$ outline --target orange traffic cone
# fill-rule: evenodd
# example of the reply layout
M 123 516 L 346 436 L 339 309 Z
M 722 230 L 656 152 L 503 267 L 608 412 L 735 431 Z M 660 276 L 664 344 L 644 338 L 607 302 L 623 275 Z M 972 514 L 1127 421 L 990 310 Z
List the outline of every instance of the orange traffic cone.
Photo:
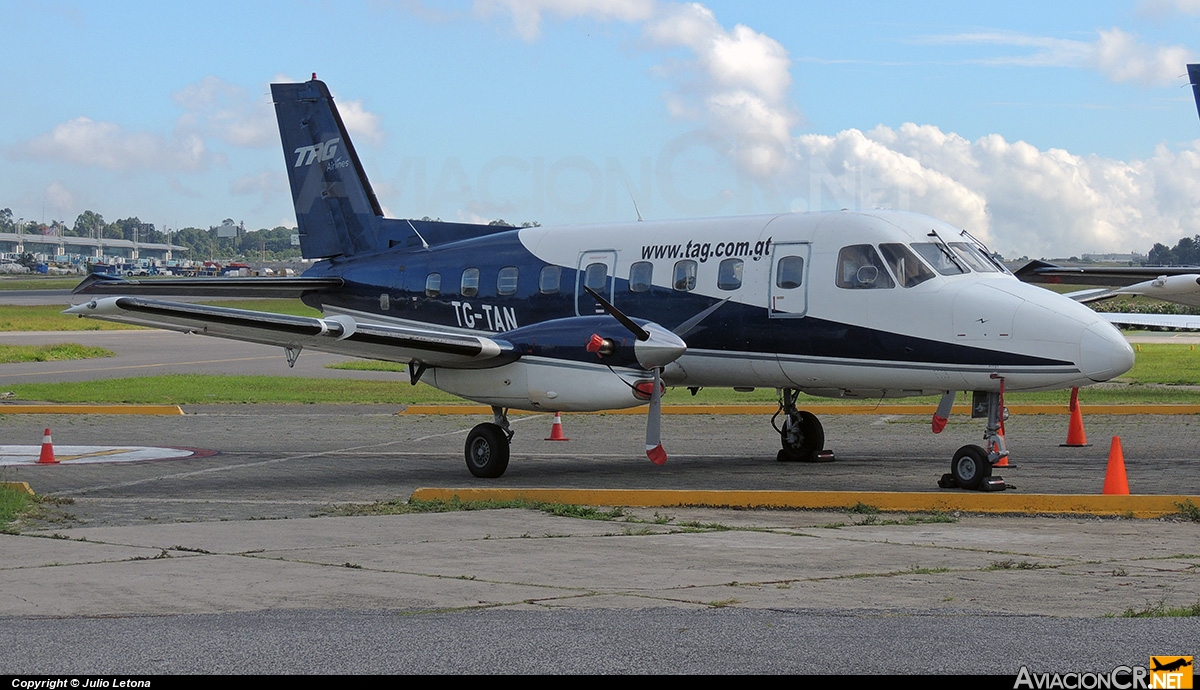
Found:
M 46 427 L 44 434 L 40 455 L 38 462 L 40 464 L 57 464 L 58 462 L 55 457 L 51 438 L 50 429 Z
M 556 412 L 554 418 L 552 426 L 551 436 L 545 439 L 548 441 L 569 441 L 570 439 L 565 436 L 562 429 L 561 416 L 559 412 Z
M 1070 401 L 1070 420 L 1068 433 L 1066 443 L 1060 445 L 1062 447 L 1082 447 L 1089 446 L 1085 434 L 1081 412 L 1078 400 L 1078 388 L 1073 388 Z
M 1130 495 L 1127 479 L 1121 444 L 1119 436 L 1113 436 L 1108 462 L 1105 481 L 1103 487 L 1102 494 L 1125 495 Z

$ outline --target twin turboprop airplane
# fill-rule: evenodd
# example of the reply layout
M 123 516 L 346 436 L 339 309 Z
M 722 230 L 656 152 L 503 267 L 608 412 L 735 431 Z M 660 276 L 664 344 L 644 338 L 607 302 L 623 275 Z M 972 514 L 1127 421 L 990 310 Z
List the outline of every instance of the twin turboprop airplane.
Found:
M 663 387 L 772 387 L 781 391 L 778 460 L 815 460 L 825 446 L 824 430 L 816 416 L 797 407 L 799 393 L 859 399 L 942 394 L 933 427 L 940 432 L 957 390 L 972 390 L 987 407 L 986 447 L 966 444 L 953 456 L 952 473 L 961 487 L 976 488 L 1008 452 L 1001 431 L 1003 391 L 1062 389 L 1108 380 L 1133 366 L 1134 353 L 1118 331 L 1082 304 L 1017 280 L 972 237 L 930 217 L 904 212 L 835 212 L 561 227 L 514 228 L 385 218 L 325 83 L 313 81 L 271 85 L 297 217 L 303 257 L 320 260 L 298 278 L 125 280 L 89 277 L 75 292 L 108 295 L 67 309 L 70 314 L 281 346 L 292 364 L 303 348 L 409 364 L 410 379 L 492 407 L 495 421 L 476 425 L 465 442 L 466 464 L 476 477 L 499 477 L 507 467 L 512 433 L 506 416 L 510 409 L 553 412 L 623 409 L 649 403 L 646 449 L 655 464 L 667 460 L 659 438 Z M 323 311 L 324 318 L 306 318 L 158 300 L 151 296 L 185 293 L 192 296 L 294 296 Z

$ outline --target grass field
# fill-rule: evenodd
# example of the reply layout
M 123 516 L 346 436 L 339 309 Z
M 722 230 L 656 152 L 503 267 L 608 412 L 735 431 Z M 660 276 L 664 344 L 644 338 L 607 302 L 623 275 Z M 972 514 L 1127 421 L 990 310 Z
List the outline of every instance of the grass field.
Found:
M 73 343 L 61 343 L 48 345 L 0 345 L 0 364 L 22 362 L 36 362 L 59 361 L 111 357 L 116 354 L 105 348 L 91 347 Z

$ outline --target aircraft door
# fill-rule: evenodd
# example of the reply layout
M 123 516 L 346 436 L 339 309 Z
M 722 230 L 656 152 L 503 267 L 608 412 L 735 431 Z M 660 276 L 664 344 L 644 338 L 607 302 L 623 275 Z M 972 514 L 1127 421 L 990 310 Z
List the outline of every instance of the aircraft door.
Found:
M 614 271 L 616 264 L 616 250 L 591 250 L 580 253 L 576 283 L 576 315 L 587 316 L 605 313 L 599 303 L 582 288 L 586 285 L 603 296 L 615 305 L 615 286 Z
M 811 242 L 784 242 L 772 244 L 770 273 L 767 292 L 768 306 L 768 314 L 770 318 L 799 318 L 805 316 L 807 309 L 808 275 Z

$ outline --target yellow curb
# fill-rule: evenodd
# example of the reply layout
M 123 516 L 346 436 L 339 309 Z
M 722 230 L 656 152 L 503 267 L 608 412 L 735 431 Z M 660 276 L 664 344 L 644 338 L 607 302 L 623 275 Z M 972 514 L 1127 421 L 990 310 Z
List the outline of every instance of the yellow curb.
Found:
M 0 482 L 0 486 L 8 489 L 26 493 L 30 495 L 34 495 L 34 492 L 27 482 Z
M 913 415 L 932 416 L 936 405 L 900 404 L 896 405 L 812 405 L 801 408 L 817 415 Z M 1112 405 L 1081 405 L 1081 412 L 1086 415 L 1181 415 L 1200 414 L 1200 404 L 1136 404 Z M 742 405 L 663 405 L 662 412 L 666 415 L 726 414 L 773 415 L 779 406 L 746 404 Z M 478 405 L 410 405 L 396 414 L 451 415 L 491 415 L 491 407 Z M 1010 412 L 1015 415 L 1026 414 L 1034 415 L 1069 414 L 1068 405 L 1045 404 L 1007 405 Z M 567 414 L 624 414 L 643 415 L 647 412 L 643 406 L 611 411 L 572 413 Z M 971 410 L 969 405 L 955 405 L 952 414 L 969 415 Z M 510 415 L 545 413 L 511 410 Z
M 420 488 L 414 491 L 410 500 L 517 501 L 627 507 L 685 507 L 846 509 L 860 503 L 886 511 L 961 511 L 977 513 L 1020 514 L 1061 513 L 1151 518 L 1180 513 L 1180 504 L 1200 505 L 1200 496 L 1166 495 L 1067 495 L 966 492 L 952 491 L 933 493 L 807 491 L 746 491 L 644 490 Z
M 183 411 L 179 405 L 109 405 L 65 404 L 63 405 L 0 405 L 0 414 L 98 414 L 161 415 L 184 415 Z

